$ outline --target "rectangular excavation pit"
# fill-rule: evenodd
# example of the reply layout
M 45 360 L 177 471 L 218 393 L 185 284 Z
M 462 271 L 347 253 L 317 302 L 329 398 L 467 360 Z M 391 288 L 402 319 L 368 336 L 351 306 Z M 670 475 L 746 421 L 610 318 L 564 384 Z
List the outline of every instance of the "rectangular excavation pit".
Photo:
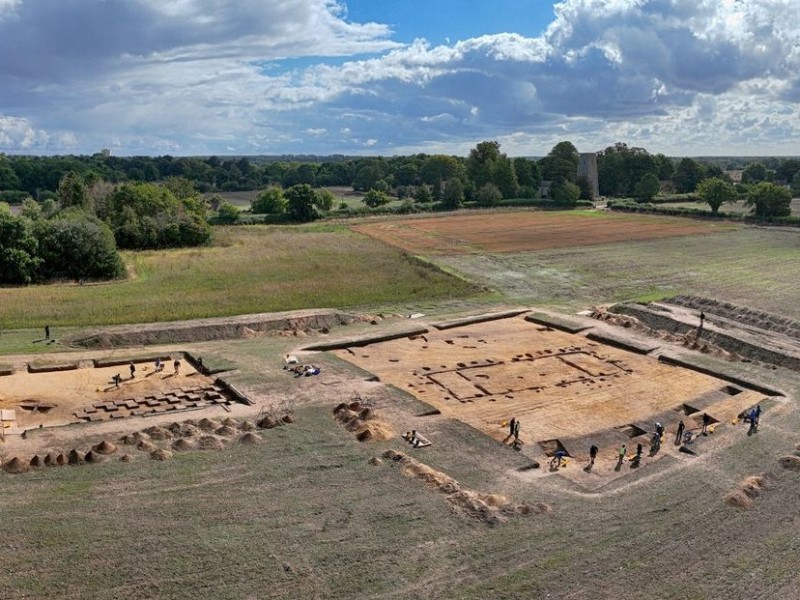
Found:
M 647 432 L 646 430 L 634 424 L 629 424 L 615 428 L 629 438 L 634 438 L 646 434 Z
M 619 430 L 635 423 L 643 428 L 656 420 L 669 423 L 671 419 L 653 418 L 676 410 L 691 415 L 706 408 L 693 406 L 698 398 L 715 396 L 714 411 L 720 402 L 728 401 L 756 403 L 763 397 L 747 387 L 734 397 L 720 390 L 729 383 L 738 386 L 735 382 L 684 368 L 652 357 L 601 344 L 555 329 L 545 331 L 521 317 L 468 325 L 443 332 L 433 330 L 426 335 L 427 342 L 402 339 L 370 345 L 365 353 L 369 358 L 354 356 L 345 351 L 336 351 L 336 355 L 360 368 L 378 374 L 383 382 L 408 391 L 449 417 L 461 420 L 499 441 L 508 438 L 508 420 L 514 417 L 521 422 L 520 438 L 527 443 L 556 440 L 568 447 L 571 439 L 596 439 L 601 432 L 610 433 L 608 443 L 614 445 L 632 439 Z M 474 349 L 444 342 L 459 339 L 462 333 L 483 342 Z M 466 399 L 454 403 L 454 394 Z M 399 362 L 389 363 L 388 358 L 397 358 Z
M 559 439 L 554 439 L 552 440 L 547 440 L 538 442 L 539 446 L 541 447 L 547 457 L 554 457 L 557 451 L 564 452 L 567 457 L 569 454 L 564 446 Z
M 739 394 L 743 392 L 743 390 L 738 388 L 731 385 L 726 385 L 720 390 L 731 396 L 734 396 Z

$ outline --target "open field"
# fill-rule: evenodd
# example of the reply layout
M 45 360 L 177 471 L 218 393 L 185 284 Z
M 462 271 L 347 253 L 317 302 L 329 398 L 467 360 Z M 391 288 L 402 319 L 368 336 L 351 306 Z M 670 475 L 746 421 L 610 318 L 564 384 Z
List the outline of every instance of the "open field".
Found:
M 426 307 L 414 320 L 395 315 L 300 331 L 250 332 L 246 338 L 88 351 L 35 343 L 30 331 L 0 331 L 0 362 L 2 409 L 41 396 L 79 408 L 98 396 L 163 393 L 172 380 L 123 381 L 123 391 L 102 392 L 109 376 L 137 358 L 190 352 L 243 393 L 253 402 L 39 429 L 31 414 L 19 423 L 36 428 L 0 441 L 1 463 L 75 449 L 85 452 L 103 439 L 121 446 L 97 464 L 39 468 L 16 475 L 0 470 L 0 598 L 12 600 L 184 598 L 195 600 L 267 598 L 504 599 L 516 598 L 714 600 L 800 599 L 800 523 L 796 502 L 800 484 L 800 372 L 767 363 L 693 350 L 669 340 L 568 313 L 617 300 L 684 293 L 710 297 L 707 333 L 742 331 L 765 344 L 795 329 L 761 330 L 756 312 L 724 312 L 726 301 L 800 319 L 800 232 L 633 215 L 508 212 L 503 230 L 492 220 L 504 211 L 370 222 L 364 227 L 475 283 L 469 284 L 346 228 L 326 224 L 292 228 L 243 227 L 218 230 L 220 245 L 204 249 L 127 255 L 137 277 L 115 284 L 0 289 L 2 328 L 52 325 L 60 339 L 65 324 L 121 323 L 320 306 L 375 313 L 387 306 Z M 489 297 L 480 286 L 491 286 L 503 294 L 482 312 L 546 304 L 560 308 L 548 327 L 520 316 L 452 323 Z M 646 440 L 657 418 L 667 426 L 664 447 L 655 455 L 615 465 L 618 445 Z M 346 410 L 383 423 L 388 439 L 357 442 L 356 429 L 333 419 L 334 406 L 355 401 Z M 696 432 L 703 410 L 718 422 L 713 433 L 680 447 L 672 443 L 678 419 Z M 195 438 L 169 434 L 210 418 L 221 450 L 199 450 Z M 244 446 L 242 427 L 280 409 L 294 417 L 285 425 L 255 430 Z M 284 367 L 287 354 L 321 369 L 318 376 L 296 376 Z M 23 366 L 81 362 L 85 368 L 57 373 L 26 373 Z M 163 428 L 146 449 L 123 443 L 121 435 Z M 756 401 L 765 409 L 756 432 L 735 417 Z M 502 422 L 519 416 L 523 446 L 514 451 Z M 572 455 L 567 467 L 547 468 L 557 441 Z M 416 449 L 397 435 L 413 429 L 433 443 Z M 596 468 L 585 469 L 589 442 L 601 446 Z M 88 369 L 92 360 L 124 361 L 118 368 Z M 220 434 L 228 417 L 242 425 L 234 434 Z M 149 459 L 152 448 L 175 453 L 164 461 Z M 187 364 L 181 388 L 199 378 Z M 319 343 L 340 348 L 326 353 L 308 349 Z M 173 444 L 186 440 L 192 449 L 178 452 Z M 566 322 L 579 333 L 560 331 Z
M 689 292 L 800 319 L 800 305 L 795 301 L 800 295 L 800 238 L 797 231 L 751 227 L 709 235 L 680 237 L 648 241 L 565 248 L 535 252 L 440 256 L 435 260 L 450 269 L 519 301 L 578 308 L 625 300 L 647 300 Z
M 527 252 L 547 249 L 597 245 L 616 242 L 631 242 L 680 236 L 705 235 L 735 228 L 729 224 L 709 223 L 678 218 L 657 218 L 633 214 L 605 213 L 594 211 L 539 212 L 535 211 L 499 211 L 493 212 L 451 214 L 434 217 L 384 221 L 354 226 L 356 230 L 398 247 L 412 254 L 435 255 Z
M 213 247 L 179 250 L 124 253 L 125 261 L 133 267 L 135 275 L 124 281 L 81 286 L 74 284 L 0 288 L 0 329 L 32 327 L 135 323 L 290 310 L 303 307 L 347 307 L 403 301 L 468 296 L 479 291 L 474 286 L 407 256 L 367 237 L 352 233 L 347 228 L 324 225 L 288 228 L 258 226 L 215 229 L 216 243 Z

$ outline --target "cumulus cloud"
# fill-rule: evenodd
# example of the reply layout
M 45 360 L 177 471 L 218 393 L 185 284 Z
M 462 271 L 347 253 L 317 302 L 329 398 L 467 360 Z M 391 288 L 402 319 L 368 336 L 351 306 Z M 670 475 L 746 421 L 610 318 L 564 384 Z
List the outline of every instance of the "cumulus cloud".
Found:
M 349 22 L 345 3 L 332 0 L 171 0 L 119 0 L 111 3 L 76 0 L 0 0 L 0 107 L 37 134 L 26 137 L 0 120 L 0 144 L 31 147 L 93 150 L 118 143 L 121 151 L 203 153 L 230 151 L 248 153 L 449 151 L 463 153 L 483 138 L 500 139 L 521 154 L 535 154 L 564 138 L 596 150 L 620 139 L 683 155 L 691 148 L 753 148 L 753 143 L 786 148 L 798 132 L 797 107 L 800 97 L 800 4 L 793 0 L 564 0 L 555 4 L 552 22 L 537 38 L 510 32 L 433 45 L 422 39 L 406 44 L 396 43 L 387 24 Z

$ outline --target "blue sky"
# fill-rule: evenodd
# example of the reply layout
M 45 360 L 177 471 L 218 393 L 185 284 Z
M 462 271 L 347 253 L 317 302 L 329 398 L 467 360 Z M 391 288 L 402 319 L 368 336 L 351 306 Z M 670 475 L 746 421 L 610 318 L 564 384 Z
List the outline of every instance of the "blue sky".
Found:
M 119 155 L 334 154 L 393 155 L 419 152 L 465 154 L 481 140 L 498 140 L 509 155 L 542 155 L 560 140 L 571 140 L 582 151 L 600 150 L 618 141 L 672 155 L 799 155 L 800 151 L 800 2 L 793 0 L 248 0 L 0 0 L 0 153 L 93 153 L 104 147 Z

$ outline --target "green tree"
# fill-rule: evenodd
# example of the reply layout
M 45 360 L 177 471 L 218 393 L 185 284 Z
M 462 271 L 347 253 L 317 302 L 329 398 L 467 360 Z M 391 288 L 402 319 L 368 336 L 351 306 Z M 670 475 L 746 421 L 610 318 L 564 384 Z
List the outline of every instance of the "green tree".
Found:
M 697 186 L 701 180 L 705 178 L 705 174 L 702 165 L 690 158 L 683 158 L 676 169 L 673 180 L 676 190 L 680 193 L 690 193 L 695 191 Z
M 25 218 L 12 215 L 8 209 L 8 205 L 1 205 L 5 208 L 0 211 L 0 283 L 21 284 L 28 284 L 39 278 L 39 270 L 43 260 L 38 255 L 38 241 L 34 235 L 31 222 Z
M 271 186 L 259 193 L 251 202 L 251 212 L 257 214 L 284 214 L 287 209 L 287 202 L 282 189 L 276 186 Z
M 561 181 L 563 182 L 558 182 L 551 187 L 551 196 L 556 204 L 564 206 L 574 206 L 580 198 L 580 188 L 575 184 L 568 181 Z
M 317 210 L 317 206 L 319 199 L 317 192 L 308 184 L 298 184 L 287 189 L 284 193 L 288 202 L 287 209 L 287 213 L 293 221 L 306 222 L 316 219 L 318 215 Z
M 555 145 L 548 154 L 548 155 L 539 161 L 539 167 L 543 179 L 554 184 L 565 182 L 574 182 L 577 177 L 577 170 L 579 159 L 578 151 L 572 143 L 568 141 L 562 141 Z
M 238 207 L 227 201 L 223 201 L 220 205 L 217 212 L 217 216 L 219 223 L 226 224 L 234 224 L 239 222 L 241 216 Z
M 336 199 L 334 195 L 330 190 L 326 189 L 321 189 L 317 191 L 318 200 L 317 205 L 319 210 L 324 211 L 330 211 L 333 207 L 334 203 Z
M 162 185 L 171 192 L 177 199 L 182 200 L 195 197 L 198 193 L 193 182 L 185 177 L 177 177 L 173 176 L 165 179 Z
M 81 174 L 74 171 L 70 171 L 63 176 L 60 181 L 58 186 L 57 195 L 58 200 L 62 208 L 67 208 L 75 206 L 88 210 L 93 210 L 94 207 L 90 206 L 89 192 L 88 188 Z
M 723 203 L 730 203 L 735 202 L 737 198 L 737 194 L 733 185 L 719 178 L 714 177 L 703 180 L 698 185 L 697 192 L 701 199 L 708 204 L 711 209 L 712 213 L 716 214 Z
M 42 221 L 37 225 L 40 250 L 40 254 L 43 260 L 42 273 L 46 278 L 95 279 L 107 279 L 120 277 L 125 273 L 124 265 L 118 252 L 114 236 L 109 226 L 96 218 L 79 211 L 70 211 L 59 214 L 55 219 Z
M 757 163 L 752 163 L 746 166 L 742 173 L 742 182 L 745 183 L 750 184 L 762 182 L 767 180 L 767 169 L 762 163 L 756 162 Z
M 791 188 L 790 190 L 794 198 L 795 197 L 800 197 L 800 170 L 794 176 L 791 183 Z
M 495 141 L 484 141 L 477 144 L 475 148 L 471 150 L 466 162 L 467 174 L 476 189 L 480 188 L 488 183 L 493 183 L 493 172 L 495 163 L 500 157 L 500 143 Z
M 751 206 L 756 216 L 763 217 L 779 217 L 790 216 L 791 212 L 791 200 L 792 196 L 789 190 L 782 186 L 767 182 L 761 182 L 752 187 L 746 200 L 746 205 Z
M 649 202 L 657 195 L 660 189 L 660 184 L 656 175 L 652 173 L 646 173 L 635 186 L 635 194 L 638 199 L 643 202 Z
M 432 197 L 429 188 L 424 183 L 416 188 L 414 194 L 414 198 L 416 202 L 421 203 L 428 203 L 432 202 Z
M 487 207 L 496 205 L 502 200 L 503 196 L 501 192 L 497 186 L 491 183 L 487 183 L 475 193 L 475 199 L 479 205 Z
M 391 200 L 389 196 L 383 192 L 375 189 L 370 189 L 364 196 L 362 200 L 365 205 L 371 208 L 376 208 L 388 204 Z
M 464 201 L 464 186 L 460 179 L 454 177 L 446 182 L 443 194 L 443 203 L 446 208 L 454 210 L 460 207 Z

